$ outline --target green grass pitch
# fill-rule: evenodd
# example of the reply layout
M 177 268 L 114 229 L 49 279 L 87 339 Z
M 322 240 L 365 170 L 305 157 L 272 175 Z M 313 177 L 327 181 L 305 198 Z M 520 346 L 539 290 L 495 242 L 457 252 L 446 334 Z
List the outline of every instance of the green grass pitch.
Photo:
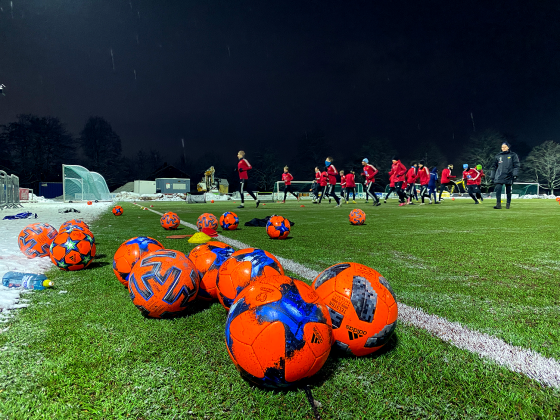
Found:
M 314 414 L 301 388 L 276 393 L 255 388 L 241 378 L 228 356 L 224 341 L 225 311 L 219 303 L 194 306 L 189 316 L 171 320 L 152 320 L 142 317 L 112 272 L 112 256 L 123 241 L 134 236 L 152 236 L 166 247 L 188 253 L 195 245 L 184 239 L 166 239 L 169 234 L 193 234 L 192 230 L 183 226 L 173 233 L 162 229 L 158 215 L 128 203 L 121 203 L 125 215 L 116 218 L 109 210 L 91 226 L 97 245 L 97 258 L 88 269 L 77 272 L 49 271 L 57 288 L 28 295 L 32 305 L 18 312 L 0 336 L 0 419 L 314 419 Z M 228 209 L 239 214 L 239 230 L 219 233 L 320 271 L 337 262 L 354 261 L 375 268 L 389 280 L 400 302 L 533 351 L 560 361 L 560 206 L 553 200 L 515 200 L 511 209 L 494 210 L 489 200 L 478 206 L 467 200 L 446 201 L 440 205 L 398 207 L 395 199 L 377 208 L 363 205 L 333 205 L 289 202 L 285 204 L 269 203 L 256 209 L 250 199 L 243 210 L 230 203 L 186 204 L 182 202 L 155 202 L 153 210 L 177 212 L 181 219 L 194 225 L 198 216 L 207 211 L 219 216 Z M 355 358 L 331 356 L 324 367 L 309 383 L 322 419 L 424 418 L 560 418 L 560 389 L 549 387 L 470 352 L 451 345 L 421 329 L 401 322 L 388 346 L 373 357 Z M 295 222 L 288 241 L 269 240 L 264 228 L 244 227 L 244 221 L 277 213 Z M 364 226 L 350 226 L 347 214 L 354 207 L 364 209 L 368 217 Z

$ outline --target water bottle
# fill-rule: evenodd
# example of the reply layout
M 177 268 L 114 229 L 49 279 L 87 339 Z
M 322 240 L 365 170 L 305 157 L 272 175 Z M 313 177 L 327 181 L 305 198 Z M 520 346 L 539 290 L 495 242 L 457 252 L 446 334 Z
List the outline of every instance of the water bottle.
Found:
M 43 290 L 53 286 L 53 282 L 44 275 L 40 274 L 17 272 L 9 271 L 3 276 L 2 281 L 3 286 L 7 287 L 16 288 L 30 289 L 37 290 Z

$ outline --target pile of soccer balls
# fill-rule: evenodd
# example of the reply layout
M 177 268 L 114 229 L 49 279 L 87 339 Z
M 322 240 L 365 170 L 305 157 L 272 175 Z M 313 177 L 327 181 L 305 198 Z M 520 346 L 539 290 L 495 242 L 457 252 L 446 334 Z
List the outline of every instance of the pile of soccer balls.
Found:
M 127 287 L 132 301 L 144 316 L 151 318 L 170 318 L 184 313 L 196 300 L 207 301 L 218 300 L 228 313 L 225 329 L 225 337 L 228 354 L 243 377 L 256 384 L 273 388 L 289 387 L 319 371 L 327 359 L 333 346 L 351 355 L 360 356 L 370 354 L 386 344 L 396 327 L 397 307 L 394 295 L 387 281 L 377 271 L 357 263 L 340 263 L 328 268 L 318 275 L 311 286 L 285 275 L 282 265 L 275 256 L 262 249 L 249 248 L 236 251 L 224 242 L 212 241 L 197 246 L 187 256 L 179 251 L 166 249 L 157 241 L 148 237 L 137 237 L 124 242 L 115 255 L 113 269 L 119 281 Z
M 93 260 L 96 253 L 96 249 L 94 236 L 85 221 L 74 219 L 66 222 L 61 225 L 58 231 L 52 226 L 46 223 L 36 223 L 26 226 L 20 233 L 18 237 L 18 244 L 20 249 L 28 258 L 45 257 L 50 257 L 53 264 L 62 270 L 69 271 L 73 271 L 80 270 L 87 267 Z

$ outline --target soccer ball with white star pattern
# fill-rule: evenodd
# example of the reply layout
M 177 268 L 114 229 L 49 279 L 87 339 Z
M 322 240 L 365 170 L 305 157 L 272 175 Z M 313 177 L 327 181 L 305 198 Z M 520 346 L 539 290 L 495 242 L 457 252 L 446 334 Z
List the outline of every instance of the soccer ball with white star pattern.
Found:
M 96 248 L 94 238 L 88 232 L 77 229 L 60 232 L 51 244 L 50 249 L 50 257 L 52 262 L 60 269 L 66 271 L 76 271 L 87 267 L 94 259 L 96 252 Z

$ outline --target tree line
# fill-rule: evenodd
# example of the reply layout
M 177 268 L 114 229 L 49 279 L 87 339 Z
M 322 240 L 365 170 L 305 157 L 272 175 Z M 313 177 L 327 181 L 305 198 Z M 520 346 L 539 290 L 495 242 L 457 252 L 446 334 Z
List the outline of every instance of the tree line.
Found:
M 274 145 L 259 146 L 250 152 L 249 159 L 254 169 L 250 175 L 259 191 L 272 191 L 275 183 L 280 180 L 284 165 L 288 165 L 296 180 L 312 180 L 314 175 L 313 169 L 317 164 L 321 169 L 328 154 L 335 156 L 335 164 L 338 169 L 354 169 L 358 175 L 361 171 L 361 161 L 366 156 L 377 168 L 380 174 L 376 177 L 379 190 L 387 184 L 392 158 L 397 156 L 407 167 L 412 160 L 423 160 L 428 168 L 437 166 L 440 171 L 450 163 L 455 165 L 454 173 L 460 178 L 463 164 L 482 165 L 485 173 L 489 175 L 491 165 L 503 141 L 509 141 L 512 145 L 512 150 L 519 155 L 522 168 L 517 182 L 537 182 L 549 192 L 560 188 L 560 144 L 549 139 L 532 148 L 509 135 L 490 130 L 472 134 L 468 140 L 462 143 L 461 150 L 454 150 L 452 162 L 435 143 L 421 142 L 401 153 L 390 139 L 373 136 L 361 142 L 358 147 L 346 148 L 337 147 L 320 129 L 303 133 L 292 141 L 294 145 L 288 152 Z M 16 121 L 0 126 L 0 149 L 7 152 L 0 154 L 0 169 L 20 177 L 20 186 L 38 188 L 40 182 L 50 181 L 61 182 L 61 164 L 79 164 L 104 176 L 111 191 L 127 182 L 137 179 L 146 179 L 166 162 L 157 149 L 141 150 L 132 158 L 123 156 L 120 137 L 103 117 L 93 116 L 88 119 L 77 137 L 68 132 L 64 124 L 57 118 L 26 114 L 18 115 Z M 169 163 L 189 174 L 194 189 L 207 167 L 215 166 L 217 178 L 227 178 L 235 189 L 238 177 L 233 171 L 236 162 L 234 157 L 224 156 L 216 151 L 210 150 L 193 161 L 184 155 Z M 490 178 L 485 177 L 482 186 L 487 192 L 492 186 Z

